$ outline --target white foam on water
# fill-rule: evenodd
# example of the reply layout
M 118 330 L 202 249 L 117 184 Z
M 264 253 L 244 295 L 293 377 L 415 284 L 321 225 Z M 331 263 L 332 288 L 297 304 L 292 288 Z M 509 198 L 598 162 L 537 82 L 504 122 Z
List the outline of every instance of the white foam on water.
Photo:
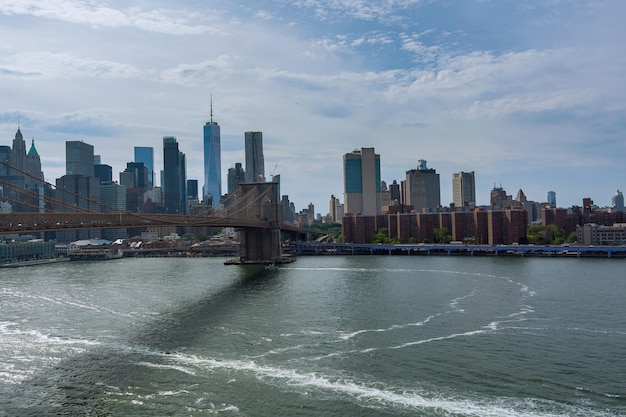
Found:
M 364 329 L 342 334 L 340 337 L 341 340 L 348 340 L 361 334 L 366 333 L 378 333 L 385 332 L 413 327 L 419 327 L 424 325 L 428 323 L 435 318 L 441 315 L 441 312 L 436 314 L 432 315 L 421 321 L 417 322 L 409 323 L 398 325 L 393 325 L 389 327 L 385 328 L 373 329 Z
M 400 349 L 412 346 L 439 341 L 461 337 L 466 337 L 488 333 L 493 331 L 493 323 L 492 323 L 488 325 L 487 324 L 486 329 L 451 334 L 443 336 L 429 338 L 415 341 L 409 342 L 394 346 L 390 347 L 392 349 Z
M 474 288 L 470 293 L 460 297 L 453 299 L 449 304 L 449 305 L 455 312 L 462 313 L 466 311 L 464 310 L 459 307 L 459 303 L 466 299 L 476 296 L 475 295 L 478 289 Z
M 156 394 L 159 396 L 177 396 L 190 393 L 188 392 L 190 391 L 183 389 L 179 389 L 181 390 L 171 391 L 161 391 Z
M 136 365 L 143 366 L 151 368 L 164 369 L 168 369 L 177 371 L 185 373 L 191 375 L 195 376 L 197 372 L 187 367 L 172 365 L 164 364 L 160 364 L 144 361 L 136 362 Z
M 183 370 L 191 366 L 213 370 L 220 369 L 231 371 L 252 373 L 257 379 L 274 384 L 279 383 L 292 388 L 297 387 L 306 389 L 310 396 L 311 389 L 343 395 L 347 400 L 356 402 L 361 406 L 377 409 L 382 408 L 396 407 L 400 409 L 429 410 L 446 415 L 473 417 L 561 417 L 565 415 L 573 417 L 603 417 L 611 415 L 609 411 L 598 411 L 536 399 L 488 398 L 453 395 L 445 392 L 428 392 L 413 388 L 409 390 L 390 387 L 382 387 L 383 383 L 372 383 L 360 382 L 357 378 L 335 377 L 316 372 L 307 372 L 270 365 L 261 364 L 248 360 L 220 360 L 176 353 L 166 356 L 183 364 Z M 161 355 L 156 351 L 154 355 Z

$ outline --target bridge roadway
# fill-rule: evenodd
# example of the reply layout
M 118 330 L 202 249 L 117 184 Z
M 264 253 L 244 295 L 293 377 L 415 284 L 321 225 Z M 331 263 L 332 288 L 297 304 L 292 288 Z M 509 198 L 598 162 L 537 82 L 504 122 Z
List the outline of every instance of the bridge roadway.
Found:
M 590 256 L 603 257 L 626 257 L 626 246 L 580 246 L 576 245 L 568 246 L 520 245 L 481 245 L 435 244 L 354 244 L 303 242 L 298 242 L 294 249 L 298 255 L 313 254 L 376 254 L 433 255 L 486 255 L 549 256 L 559 256 L 582 257 Z
M 269 221 L 241 218 L 217 214 L 200 216 L 161 214 L 123 213 L 54 213 L 0 213 L 0 234 L 23 233 L 85 229 L 96 229 L 177 226 L 192 227 L 224 227 L 262 229 L 269 229 L 276 226 Z M 297 233 L 306 233 L 306 230 L 293 224 L 283 222 L 279 226 L 281 230 Z

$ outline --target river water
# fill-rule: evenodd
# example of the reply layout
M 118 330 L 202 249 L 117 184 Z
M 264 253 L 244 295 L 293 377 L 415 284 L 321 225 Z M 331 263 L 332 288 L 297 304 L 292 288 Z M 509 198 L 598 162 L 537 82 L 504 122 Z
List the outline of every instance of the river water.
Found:
M 0 416 L 86 415 L 91 416 L 499 416 L 626 416 L 626 259 L 577 259 L 500 257 L 394 256 L 328 256 L 301 258 L 274 271 L 244 269 L 238 266 L 224 266 L 221 258 L 122 259 L 103 262 L 70 262 L 0 271 Z

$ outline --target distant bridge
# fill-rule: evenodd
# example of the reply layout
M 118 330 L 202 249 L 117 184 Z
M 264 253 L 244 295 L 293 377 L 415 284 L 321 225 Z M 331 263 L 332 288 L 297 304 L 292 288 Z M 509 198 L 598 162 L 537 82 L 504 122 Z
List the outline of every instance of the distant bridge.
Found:
M 89 229 L 106 229 L 173 226 L 192 227 L 217 227 L 250 228 L 264 229 L 274 227 L 272 222 L 268 220 L 249 219 L 238 217 L 231 217 L 223 216 L 219 213 L 210 215 L 181 215 L 159 214 L 146 214 L 125 212 L 115 213 L 82 212 L 74 213 L 49 212 L 47 213 L 0 213 L 0 234 L 22 233 L 20 234 L 54 231 Z M 306 233 L 306 230 L 294 224 L 281 222 L 278 226 L 281 230 L 297 233 Z
M 15 197 L 0 196 L 0 200 L 10 201 L 20 206 L 30 208 L 32 212 L 0 213 L 0 234 L 32 234 L 42 232 L 101 229 L 176 227 L 229 227 L 238 229 L 240 236 L 240 260 L 246 263 L 265 263 L 278 262 L 282 259 L 281 242 L 281 231 L 307 236 L 307 231 L 294 224 L 282 222 L 282 207 L 278 193 L 278 184 L 273 182 L 253 183 L 242 183 L 216 212 L 192 215 L 133 213 L 113 208 L 65 189 L 54 190 L 65 197 L 69 195 L 79 204 L 71 204 L 42 194 L 36 190 L 21 188 L 6 180 L 0 180 L 0 187 L 10 190 Z M 12 168 L 24 175 L 30 176 L 28 173 Z M 56 188 L 52 184 L 44 183 L 52 188 Z

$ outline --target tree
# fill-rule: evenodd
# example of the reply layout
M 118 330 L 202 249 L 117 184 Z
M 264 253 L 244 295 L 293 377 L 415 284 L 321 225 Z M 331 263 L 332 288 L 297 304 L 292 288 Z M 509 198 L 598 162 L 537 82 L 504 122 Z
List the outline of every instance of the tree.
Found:
M 437 243 L 448 243 L 450 242 L 452 237 L 447 227 L 442 227 L 440 228 L 434 228 L 433 230 L 436 244 Z
M 574 232 L 570 233 L 566 240 L 566 242 L 576 242 L 578 237 L 577 234 L 577 232 Z
M 371 243 L 377 244 L 381 243 L 390 243 L 390 239 L 388 236 L 388 229 L 386 228 L 382 228 L 377 231 L 377 232 L 373 237 L 371 241 Z

